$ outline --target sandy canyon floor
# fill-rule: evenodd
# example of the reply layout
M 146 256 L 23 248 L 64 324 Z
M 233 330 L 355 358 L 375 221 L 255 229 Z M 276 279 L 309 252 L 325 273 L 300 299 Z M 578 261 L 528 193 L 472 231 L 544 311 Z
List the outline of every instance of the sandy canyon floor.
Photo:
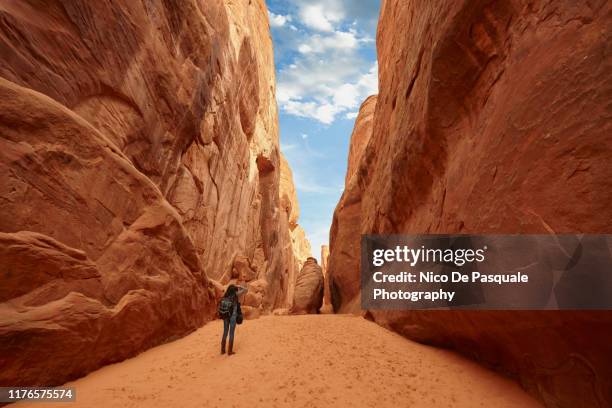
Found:
M 77 390 L 77 403 L 48 404 L 44 406 L 89 407 L 327 407 L 534 407 L 541 406 L 516 384 L 453 353 L 417 344 L 360 317 L 340 315 L 308 315 L 304 316 L 270 316 L 248 321 L 237 328 L 236 354 L 232 356 L 218 354 L 222 323 L 217 321 L 208 324 L 186 337 L 149 350 L 132 359 L 100 369 L 83 378 L 68 384 Z

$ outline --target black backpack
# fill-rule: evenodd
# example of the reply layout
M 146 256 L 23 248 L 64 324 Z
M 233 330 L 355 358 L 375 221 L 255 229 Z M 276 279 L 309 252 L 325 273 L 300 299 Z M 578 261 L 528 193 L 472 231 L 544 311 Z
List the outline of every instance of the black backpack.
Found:
M 230 297 L 223 297 L 220 301 L 218 307 L 218 314 L 220 318 L 225 319 L 229 319 L 232 315 L 234 308 L 234 299 Z
M 240 303 L 238 301 L 237 308 L 237 313 L 236 322 L 238 325 L 242 324 L 243 320 L 243 316 Z

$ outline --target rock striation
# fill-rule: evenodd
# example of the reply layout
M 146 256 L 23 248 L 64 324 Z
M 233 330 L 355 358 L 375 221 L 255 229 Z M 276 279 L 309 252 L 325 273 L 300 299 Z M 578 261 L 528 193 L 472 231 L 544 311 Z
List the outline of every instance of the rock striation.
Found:
M 54 0 L 42 7 L 31 1 L 5 2 L 0 5 L 0 189 L 3 209 L 0 219 L 0 344 L 0 385 L 55 385 L 80 376 L 102 365 L 118 361 L 164 341 L 181 336 L 214 317 L 215 301 L 224 284 L 238 279 L 250 285 L 249 315 L 257 315 L 290 304 L 288 295 L 299 267 L 293 249 L 292 225 L 298 220 L 283 214 L 273 55 L 265 1 L 249 0 L 81 2 Z
M 331 232 L 329 271 L 332 302 L 336 311 L 358 311 L 359 247 L 356 238 L 360 233 L 608 233 L 612 232 L 612 161 L 612 113 L 609 102 L 612 89 L 610 46 L 611 2 L 582 3 L 505 1 L 410 2 L 391 0 L 383 2 L 378 28 L 379 92 L 368 142 L 353 141 L 350 152 L 360 151 L 359 160 L 349 160 L 346 189 L 337 207 Z M 486 312 L 450 311 L 394 312 L 371 311 L 370 316 L 379 323 L 417 341 L 452 348 L 519 379 L 521 385 L 551 407 L 600 407 L 612 405 L 612 312 L 568 312 L 506 311 Z M 360 117 L 352 138 L 360 139 Z
M 324 280 L 322 270 L 314 257 L 309 257 L 306 261 L 299 274 L 296 281 L 293 305 L 291 309 L 291 314 L 313 314 L 318 313 L 323 303 L 324 287 Z

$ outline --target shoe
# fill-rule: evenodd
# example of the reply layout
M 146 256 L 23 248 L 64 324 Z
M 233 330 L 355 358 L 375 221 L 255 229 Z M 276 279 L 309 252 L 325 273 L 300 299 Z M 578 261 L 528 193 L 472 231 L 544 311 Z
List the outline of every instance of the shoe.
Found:
M 225 354 L 226 352 L 225 348 L 225 344 L 222 344 L 221 347 L 221 355 Z
M 230 340 L 229 345 L 228 355 L 232 355 L 236 353 L 233 350 L 233 341 L 232 343 Z

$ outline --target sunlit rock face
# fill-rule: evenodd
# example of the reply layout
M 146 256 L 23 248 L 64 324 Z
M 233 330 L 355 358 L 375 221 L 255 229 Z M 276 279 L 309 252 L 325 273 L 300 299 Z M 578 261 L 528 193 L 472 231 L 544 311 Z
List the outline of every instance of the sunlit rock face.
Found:
M 288 221 L 280 209 L 280 169 L 273 55 L 266 8 L 263 0 L 77 2 L 55 0 L 41 6 L 29 1 L 0 3 L 0 196 L 3 202 L 0 220 L 0 366 L 0 385 L 55 385 L 186 333 L 214 317 L 215 301 L 224 285 L 240 278 L 252 288 L 251 315 L 289 305 L 290 271 L 297 269 Z
M 280 179 L 280 194 L 281 198 L 280 205 L 282 210 L 284 210 L 288 223 L 288 229 L 290 233 L 290 241 L 297 267 L 297 273 L 306 261 L 312 254 L 310 243 L 302 226 L 298 224 L 300 215 L 300 208 L 296 188 L 294 184 L 292 172 L 288 162 L 281 152 Z
M 370 137 L 356 166 L 350 159 L 345 192 L 336 210 L 331 232 L 330 283 L 335 310 L 359 312 L 359 233 L 610 233 L 612 229 L 612 168 L 611 75 L 610 42 L 611 6 L 610 2 L 582 3 L 504 1 L 500 2 L 447 1 L 419 2 L 389 0 L 383 2 L 378 29 L 379 89 Z M 612 342 L 612 312 L 471 312 L 467 311 L 373 312 L 369 315 L 379 323 L 417 341 L 453 348 L 512 376 L 547 405 L 558 407 L 612 406 Z
M 283 222 L 286 222 L 281 229 L 282 234 L 281 237 L 282 241 L 281 246 L 285 252 L 285 257 L 288 261 L 285 264 L 285 272 L 284 277 L 287 281 L 287 288 L 285 300 L 282 309 L 290 309 L 293 301 L 295 284 L 300 271 L 306 261 L 311 255 L 311 247 L 304 230 L 298 223 L 300 212 L 299 203 L 291 169 L 282 152 L 280 158 L 280 206 L 283 213 Z
M 326 308 L 331 308 L 331 297 L 329 289 L 328 278 L 329 280 L 328 269 L 329 259 L 330 253 L 328 245 L 321 245 L 321 266 L 324 279 L 324 296 L 323 303 Z

